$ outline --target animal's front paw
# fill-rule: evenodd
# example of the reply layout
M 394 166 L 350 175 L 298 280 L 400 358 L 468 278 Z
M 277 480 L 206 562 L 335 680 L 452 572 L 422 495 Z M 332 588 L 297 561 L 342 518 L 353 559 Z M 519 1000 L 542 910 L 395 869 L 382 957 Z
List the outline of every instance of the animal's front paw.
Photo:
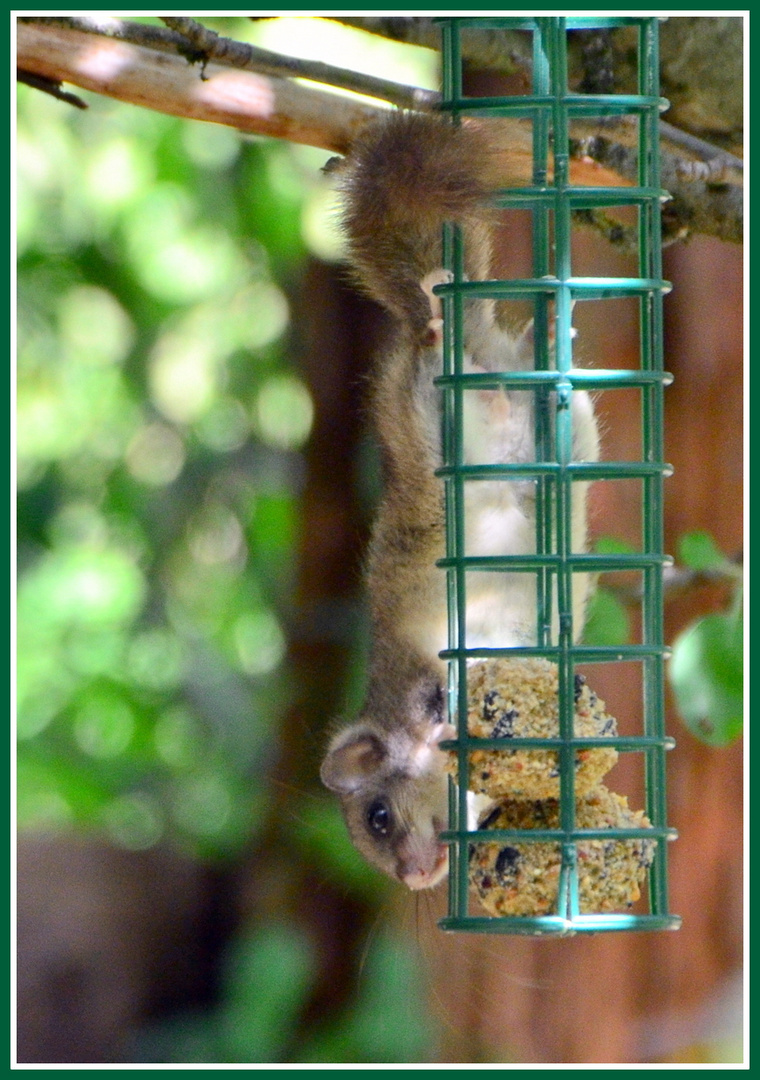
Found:
M 440 298 L 434 293 L 433 289 L 437 286 L 443 284 L 450 284 L 453 280 L 453 273 L 441 267 L 429 272 L 420 282 L 420 287 L 428 298 L 431 311 L 432 320 L 437 320 L 442 318 L 442 306 Z
M 420 287 L 428 299 L 431 315 L 427 325 L 427 334 L 424 344 L 434 348 L 442 343 L 443 333 L 442 304 L 440 298 L 432 291 L 437 285 L 450 283 L 453 279 L 453 274 L 441 267 L 425 275 L 420 282 Z

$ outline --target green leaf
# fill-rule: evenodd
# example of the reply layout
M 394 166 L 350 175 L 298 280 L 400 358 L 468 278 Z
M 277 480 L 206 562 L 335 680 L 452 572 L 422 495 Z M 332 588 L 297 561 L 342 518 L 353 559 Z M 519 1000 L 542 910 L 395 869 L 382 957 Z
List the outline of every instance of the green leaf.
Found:
M 712 536 L 706 531 L 698 530 L 683 534 L 679 539 L 678 546 L 679 560 L 685 565 L 696 570 L 709 570 L 720 566 L 727 560 L 716 544 Z
M 297 1024 L 297 1018 L 305 1003 L 315 975 L 315 958 L 310 943 L 296 926 L 270 921 L 245 936 L 238 936 L 231 945 L 224 975 L 224 1001 L 220 1016 L 222 1036 L 227 1048 L 227 1060 L 234 1062 L 275 1062 L 285 1060 L 287 1049 Z
M 742 621 L 734 616 L 722 613 L 714 613 L 698 619 L 676 638 L 668 670 L 678 709 L 685 726 L 701 741 L 712 746 L 726 746 L 741 735 L 743 726 L 743 644 Z
M 628 613 L 624 605 L 608 590 L 600 587 L 593 596 L 589 604 L 588 614 L 583 634 L 583 642 L 588 645 L 603 646 L 625 645 L 630 639 L 630 621 Z

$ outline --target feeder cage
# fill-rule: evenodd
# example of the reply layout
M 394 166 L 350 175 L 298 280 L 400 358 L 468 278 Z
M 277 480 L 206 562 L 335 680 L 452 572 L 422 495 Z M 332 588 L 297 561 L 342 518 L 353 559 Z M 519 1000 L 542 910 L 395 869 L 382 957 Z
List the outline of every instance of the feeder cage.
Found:
M 666 843 L 676 835 L 667 825 L 665 758 L 674 741 L 663 734 L 664 662 L 661 571 L 671 562 L 663 552 L 663 482 L 670 470 L 663 460 L 663 391 L 671 379 L 662 366 L 662 301 L 668 287 L 661 274 L 660 205 L 658 122 L 665 103 L 658 91 L 658 20 L 652 17 L 440 18 L 443 39 L 443 107 L 457 124 L 464 116 L 511 117 L 529 123 L 532 133 L 532 183 L 496 193 L 496 205 L 529 212 L 532 238 L 532 277 L 506 280 L 465 281 L 463 237 L 454 225 L 444 229 L 444 260 L 452 281 L 437 287 L 444 309 L 444 368 L 438 380 L 444 400 L 444 464 L 439 472 L 446 490 L 447 555 L 439 564 L 448 575 L 449 647 L 440 655 L 449 661 L 449 701 L 458 736 L 443 745 L 454 752 L 460 782 L 450 786 L 450 827 L 443 835 L 450 849 L 449 911 L 439 924 L 445 930 L 489 933 L 563 935 L 587 931 L 676 929 L 681 920 L 668 912 Z M 478 658 L 542 658 L 557 666 L 558 731 L 551 737 L 474 737 L 468 730 L 468 672 Z M 468 821 L 468 784 L 473 752 L 541 750 L 554 753 L 559 783 L 553 813 L 525 828 L 519 814 L 490 828 Z M 465 548 L 465 485 L 518 478 L 535 484 L 537 515 L 535 554 L 468 557 Z M 468 648 L 466 624 L 468 575 L 491 571 L 531 574 L 536 584 L 536 645 L 513 648 Z M 466 395 L 501 387 L 533 394 L 535 460 L 526 464 L 466 463 L 462 447 Z M 593 646 L 576 641 L 572 628 L 573 575 L 634 570 L 641 576 L 641 635 L 638 644 Z M 588 554 L 571 549 L 572 487 L 580 481 L 611 482 L 636 479 L 641 495 L 641 542 L 639 551 Z M 466 371 L 463 312 L 470 300 L 527 301 L 532 308 L 534 365 L 530 370 L 499 372 Z M 595 827 L 579 818 L 576 788 L 578 755 L 601 746 L 640 756 L 646 820 Z M 640 460 L 584 462 L 572 460 L 573 394 L 580 390 L 596 392 L 634 388 L 640 416 Z M 532 94 L 514 97 L 465 97 L 462 92 L 460 34 L 464 30 L 521 30 L 532 37 Z M 630 116 L 638 126 L 638 181 L 636 186 L 579 186 L 569 183 L 570 123 L 575 118 Z M 486 915 L 473 896 L 472 868 L 485 844 L 502 853 L 495 877 L 513 860 L 553 851 L 556 897 L 547 913 Z M 573 366 L 572 306 L 627 297 L 638 307 L 640 364 L 634 369 L 584 369 Z M 611 29 L 625 26 L 638 40 L 638 93 L 624 95 L 571 93 L 568 89 L 568 32 Z M 576 732 L 574 698 L 581 678 L 576 665 L 622 663 L 634 664 L 641 697 L 641 725 L 634 734 L 584 736 Z M 627 278 L 574 276 L 571 255 L 572 212 L 633 206 L 635 212 L 639 276 Z M 610 852 L 618 841 L 647 843 L 651 862 L 646 873 L 649 903 L 612 911 L 582 903 L 589 841 Z

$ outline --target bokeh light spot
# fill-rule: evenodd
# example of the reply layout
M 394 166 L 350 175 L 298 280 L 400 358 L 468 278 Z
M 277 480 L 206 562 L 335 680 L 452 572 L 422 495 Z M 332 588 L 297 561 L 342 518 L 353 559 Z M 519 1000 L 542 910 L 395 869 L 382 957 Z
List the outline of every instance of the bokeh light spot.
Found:
M 268 379 L 261 388 L 255 401 L 254 414 L 257 433 L 264 442 L 281 449 L 300 449 L 306 442 L 311 431 L 314 417 L 314 408 L 310 393 L 304 382 L 295 375 L 283 374 Z
M 151 486 L 160 487 L 171 483 L 180 475 L 185 463 L 185 449 L 183 440 L 173 428 L 159 422 L 144 425 L 138 429 L 126 449 L 125 457 L 127 468 L 134 478 Z
M 93 693 L 75 715 L 73 728 L 75 740 L 80 748 L 91 757 L 103 759 L 113 758 L 123 753 L 129 745 L 133 736 L 135 727 L 134 715 L 128 704 L 117 696 L 104 693 Z
M 263 609 L 242 614 L 236 621 L 234 629 L 234 641 L 240 665 L 248 675 L 263 675 L 275 669 L 283 661 L 286 650 L 286 640 L 278 621 L 272 612 Z

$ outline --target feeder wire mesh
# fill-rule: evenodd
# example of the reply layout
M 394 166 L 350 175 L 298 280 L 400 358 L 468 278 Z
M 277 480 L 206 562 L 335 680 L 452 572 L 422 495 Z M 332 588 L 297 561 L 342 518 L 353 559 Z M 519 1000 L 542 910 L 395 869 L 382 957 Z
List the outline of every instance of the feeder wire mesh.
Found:
M 443 37 L 443 108 L 456 124 L 463 115 L 528 118 L 533 130 L 532 184 L 499 192 L 497 205 L 531 211 L 533 276 L 527 279 L 465 281 L 462 233 L 452 225 L 444 230 L 444 264 L 453 278 L 434 290 L 442 297 L 444 320 L 444 370 L 436 381 L 444 396 L 444 466 L 439 470 L 446 492 L 446 557 L 438 563 L 448 574 L 449 648 L 440 655 L 449 661 L 450 712 L 457 720 L 457 738 L 443 745 L 456 753 L 459 779 L 468 777 L 472 750 L 504 748 L 504 739 L 474 738 L 468 731 L 468 663 L 484 657 L 546 657 L 558 666 L 559 732 L 555 738 L 510 738 L 510 749 L 551 749 L 558 755 L 559 809 L 557 828 L 467 830 L 468 784 L 451 785 L 449 830 L 442 835 L 450 847 L 449 912 L 439 924 L 443 929 L 491 933 L 564 935 L 581 931 L 676 929 L 681 921 L 667 909 L 667 841 L 676 836 L 666 821 L 665 753 L 674 743 L 664 732 L 664 667 L 662 569 L 671 562 L 663 552 L 663 480 L 671 471 L 663 460 L 663 392 L 671 377 L 662 368 L 662 300 L 669 287 L 662 279 L 659 205 L 666 195 L 659 186 L 658 116 L 667 103 L 659 97 L 658 20 L 650 17 L 526 18 L 439 18 Z M 505 844 L 551 842 L 560 845 L 561 865 L 555 914 L 542 915 L 470 915 L 470 857 L 475 843 L 487 841 Z M 603 746 L 643 754 L 648 828 L 581 828 L 577 825 L 574 767 L 578 750 Z M 483 478 L 532 478 L 537 499 L 536 554 L 474 557 L 465 555 L 465 485 Z M 536 645 L 513 648 L 467 648 L 467 572 L 487 570 L 533 572 L 536 582 Z M 657 841 L 649 874 L 649 912 L 645 913 L 580 913 L 578 842 L 638 838 Z M 464 398 L 469 391 L 499 388 L 532 391 L 534 398 L 536 456 L 528 464 L 465 464 L 463 448 Z M 642 484 L 642 551 L 622 554 L 581 554 L 572 550 L 570 525 L 574 482 L 637 478 Z M 634 569 L 642 573 L 642 632 L 639 644 L 595 646 L 574 643 L 572 624 L 572 574 Z M 643 723 L 640 736 L 581 737 L 574 733 L 575 663 L 604 663 L 634 660 L 641 668 Z M 635 387 L 641 392 L 641 461 L 578 462 L 573 459 L 571 398 L 575 389 L 598 391 Z M 534 313 L 534 369 L 505 372 L 465 372 L 464 312 L 467 300 L 530 300 Z M 631 187 L 579 186 L 569 184 L 569 126 L 573 116 L 637 115 L 639 124 L 638 183 Z M 533 82 L 531 96 L 472 98 L 463 96 L 460 33 L 465 28 L 524 30 L 532 34 Z M 633 278 L 577 277 L 571 267 L 571 217 L 574 210 L 631 205 L 638 208 L 638 276 Z M 571 317 L 575 302 L 637 297 L 640 323 L 640 367 L 636 370 L 574 368 Z M 572 94 L 568 89 L 567 34 L 570 30 L 619 27 L 632 25 L 638 32 L 638 94 Z M 555 344 L 550 345 L 550 310 L 555 321 Z M 552 610 L 558 611 L 558 633 L 552 636 Z

